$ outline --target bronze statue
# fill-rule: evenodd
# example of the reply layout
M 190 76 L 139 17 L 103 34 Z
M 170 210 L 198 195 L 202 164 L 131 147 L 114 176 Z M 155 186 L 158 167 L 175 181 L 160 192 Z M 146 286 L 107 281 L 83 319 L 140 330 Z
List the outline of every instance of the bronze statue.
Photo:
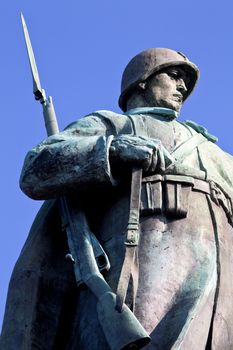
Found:
M 102 274 L 110 288 L 116 295 L 116 312 L 121 313 L 124 301 L 151 338 L 150 342 L 129 344 L 123 349 L 157 349 L 228 350 L 233 349 L 233 328 L 232 323 L 233 295 L 233 214 L 232 210 L 233 190 L 233 158 L 214 143 L 218 140 L 203 127 L 191 121 L 181 122 L 177 119 L 182 105 L 194 88 L 199 76 L 198 68 L 181 53 L 165 48 L 145 50 L 133 58 L 124 71 L 119 104 L 124 113 L 120 114 L 105 110 L 92 113 L 72 123 L 62 132 L 51 136 L 30 151 L 26 157 L 20 180 L 21 189 L 31 198 L 47 200 L 36 218 L 13 273 L 10 285 L 1 341 L 1 349 L 33 349 L 106 350 L 115 348 L 106 337 L 96 308 L 97 298 L 91 289 L 82 283 L 78 289 L 74 278 L 72 262 L 64 258 L 69 251 L 65 233 L 58 211 L 56 197 L 67 195 L 74 210 L 78 215 L 81 205 L 88 227 L 95 235 L 109 258 L 111 268 Z M 136 218 L 129 228 L 129 217 Z M 139 226 L 135 230 L 139 213 Z

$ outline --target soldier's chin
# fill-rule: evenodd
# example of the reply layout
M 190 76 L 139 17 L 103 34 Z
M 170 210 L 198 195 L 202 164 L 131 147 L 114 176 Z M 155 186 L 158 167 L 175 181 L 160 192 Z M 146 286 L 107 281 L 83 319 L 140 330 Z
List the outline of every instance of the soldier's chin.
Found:
M 162 106 L 161 104 L 161 107 L 163 107 L 175 110 L 177 112 L 179 112 L 182 106 L 182 103 L 179 101 L 164 101 Z

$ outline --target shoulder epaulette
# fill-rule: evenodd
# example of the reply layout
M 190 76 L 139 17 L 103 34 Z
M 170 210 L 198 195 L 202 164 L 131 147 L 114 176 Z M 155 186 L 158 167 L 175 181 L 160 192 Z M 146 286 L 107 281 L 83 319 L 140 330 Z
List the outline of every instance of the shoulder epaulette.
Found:
M 190 120 L 186 120 L 183 124 L 188 126 L 192 128 L 197 132 L 202 134 L 204 136 L 210 141 L 214 143 L 216 143 L 218 140 L 219 139 L 215 136 L 209 133 L 207 129 L 204 127 L 200 125 L 195 122 Z

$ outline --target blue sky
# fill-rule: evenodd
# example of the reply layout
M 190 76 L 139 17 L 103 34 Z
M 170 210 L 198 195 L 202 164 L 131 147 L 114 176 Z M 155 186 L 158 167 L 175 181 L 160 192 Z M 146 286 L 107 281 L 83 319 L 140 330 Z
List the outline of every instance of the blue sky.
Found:
M 1 43 L 1 83 L 0 88 L 2 100 L 1 107 L 1 135 L 0 139 L 2 164 L 0 174 L 2 200 L 1 205 L 0 268 L 0 327 L 2 320 L 7 289 L 11 272 L 19 254 L 36 213 L 41 205 L 40 201 L 33 201 L 25 196 L 18 187 L 18 181 L 24 157 L 27 151 L 46 137 L 40 105 L 34 101 L 32 93 L 32 83 L 20 20 L 20 10 L 24 13 L 29 30 L 41 78 L 41 82 L 48 95 L 52 95 L 61 130 L 72 121 L 98 109 L 120 110 L 117 104 L 119 94 L 121 74 L 125 66 L 134 55 L 149 47 L 169 47 L 185 53 L 200 69 L 201 77 L 197 88 L 184 105 L 181 114 L 181 119 L 191 119 L 207 127 L 209 131 L 219 137 L 219 145 L 228 152 L 233 154 L 232 136 L 233 132 L 233 113 L 231 105 L 233 101 L 233 10 L 231 0 L 218 2 L 211 0 L 180 1 L 130 0 L 88 0 L 46 1 L 34 2 L 27 0 L 1 1 L 0 7 L 1 19 L 0 23 Z

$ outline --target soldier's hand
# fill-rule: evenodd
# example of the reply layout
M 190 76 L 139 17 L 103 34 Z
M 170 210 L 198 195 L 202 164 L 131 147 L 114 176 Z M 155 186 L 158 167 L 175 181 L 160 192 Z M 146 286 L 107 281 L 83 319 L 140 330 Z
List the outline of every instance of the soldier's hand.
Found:
M 128 135 L 122 135 L 114 138 L 111 144 L 110 151 L 110 159 L 118 163 L 121 162 L 139 166 L 146 172 L 163 172 L 167 166 L 169 166 L 174 160 L 167 150 L 163 146 L 160 140 L 143 137 Z

